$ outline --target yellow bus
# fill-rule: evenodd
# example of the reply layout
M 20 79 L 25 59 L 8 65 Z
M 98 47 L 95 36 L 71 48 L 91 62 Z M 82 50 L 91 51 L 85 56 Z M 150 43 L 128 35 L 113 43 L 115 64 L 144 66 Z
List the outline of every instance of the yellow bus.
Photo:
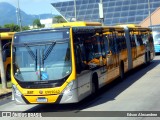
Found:
M 64 27 L 75 27 L 80 26 L 78 27 L 83 26 L 102 26 L 102 24 L 98 22 L 88 22 L 78 21 L 76 22 L 70 22 L 64 23 L 60 23 L 56 24 L 58 23 L 52 25 L 53 28 Z
M 4 67 L 6 74 L 6 78 L 7 80 L 11 80 L 10 74 L 11 64 L 11 54 L 10 49 L 11 51 L 11 45 L 10 47 L 12 39 L 12 38 L 14 34 L 14 32 L 10 32 L 9 33 L 10 29 L 2 28 L 0 28 L 0 39 L 2 43 L 2 49 L 3 53 L 7 54 L 4 56 L 6 56 L 4 60 L 3 58 L 4 63 Z
M 154 52 L 152 46 L 153 42 L 149 39 L 151 36 L 149 28 L 141 30 L 141 28 L 137 28 L 135 29 L 127 27 L 126 28 L 118 26 L 114 27 L 104 26 L 85 26 L 78 26 L 58 27 L 50 29 L 42 29 L 30 31 L 20 32 L 15 34 L 12 45 L 12 57 L 11 74 L 13 86 L 13 90 L 12 99 L 16 101 L 17 104 L 45 104 L 52 103 L 59 104 L 72 103 L 76 103 L 80 101 L 90 95 L 96 93 L 98 89 L 112 81 L 118 77 L 124 78 L 125 72 L 126 72 L 141 64 L 146 63 L 152 60 L 154 56 Z M 137 36 L 137 38 L 133 39 L 133 35 Z
M 119 26 L 124 27 L 126 36 L 129 41 L 130 39 L 131 48 L 131 52 L 127 55 L 130 56 L 131 60 L 128 61 L 131 63 L 129 69 L 135 68 L 136 67 L 144 63 L 144 59 L 146 64 L 147 64 L 154 58 L 155 54 L 154 49 L 153 38 L 151 33 L 151 29 L 149 28 L 143 28 L 140 26 L 138 26 L 133 24 L 130 24 L 126 25 L 121 25 Z

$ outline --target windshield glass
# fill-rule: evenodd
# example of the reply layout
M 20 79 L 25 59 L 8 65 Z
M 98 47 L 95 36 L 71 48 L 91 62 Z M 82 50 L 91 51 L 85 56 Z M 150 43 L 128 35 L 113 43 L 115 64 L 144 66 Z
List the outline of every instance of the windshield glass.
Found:
M 17 80 L 22 81 L 30 81 L 28 82 L 35 81 L 39 81 L 44 80 L 42 81 L 60 80 L 64 78 L 70 74 L 71 72 L 71 61 L 70 50 L 69 33 L 69 29 L 62 31 L 43 32 L 37 33 L 29 33 L 24 35 L 22 34 L 16 35 L 14 40 L 13 53 L 13 59 L 14 75 Z

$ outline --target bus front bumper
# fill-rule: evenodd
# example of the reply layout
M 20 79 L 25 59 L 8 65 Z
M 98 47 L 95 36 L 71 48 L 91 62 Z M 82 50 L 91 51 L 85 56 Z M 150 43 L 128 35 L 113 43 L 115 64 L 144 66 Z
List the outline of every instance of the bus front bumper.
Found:
M 42 96 L 38 95 L 22 95 L 21 93 L 16 86 L 13 86 L 12 97 L 12 101 L 13 99 L 16 103 L 17 104 L 23 105 L 26 104 L 63 104 L 72 103 L 76 103 L 78 102 L 78 98 L 77 94 L 78 96 L 77 92 L 78 92 L 77 88 L 75 88 L 71 90 L 68 92 L 62 93 L 64 94 L 54 95 L 40 95 Z

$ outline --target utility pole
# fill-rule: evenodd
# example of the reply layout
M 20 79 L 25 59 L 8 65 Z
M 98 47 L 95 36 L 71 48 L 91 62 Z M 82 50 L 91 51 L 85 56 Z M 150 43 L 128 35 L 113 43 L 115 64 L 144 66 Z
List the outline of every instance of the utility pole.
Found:
M 16 8 L 16 15 L 17 21 L 17 25 L 19 25 L 19 21 L 18 14 L 18 8 Z
M 150 1 L 151 0 L 148 0 L 148 9 L 150 21 L 150 26 L 152 26 L 152 23 L 151 14 Z
M 77 21 L 77 13 L 76 4 L 76 0 L 74 0 L 74 7 L 75 13 L 74 11 L 75 15 L 75 21 Z
M 22 31 L 22 26 L 21 15 L 20 11 L 19 0 L 17 1 L 18 3 L 18 9 L 17 7 L 18 11 L 18 15 L 20 28 L 20 31 Z
M 99 7 L 99 17 L 101 21 L 102 25 L 104 25 L 104 19 L 103 6 L 103 2 L 104 1 L 100 0 Z
M 6 89 L 7 88 L 6 75 L 4 68 L 3 57 L 4 57 L 6 56 L 2 56 L 2 51 L 3 53 L 2 48 L 1 35 L 0 37 L 0 67 L 1 79 L 2 85 L 2 89 Z

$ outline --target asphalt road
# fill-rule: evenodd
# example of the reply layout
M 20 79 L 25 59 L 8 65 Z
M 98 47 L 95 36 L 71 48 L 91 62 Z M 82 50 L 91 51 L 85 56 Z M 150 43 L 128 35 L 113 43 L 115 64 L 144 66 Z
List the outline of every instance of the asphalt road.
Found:
M 84 100 L 77 104 L 59 105 L 16 105 L 13 101 L 12 102 L 10 97 L 4 99 L 0 101 L 0 111 L 21 111 L 27 113 L 34 112 L 38 112 L 42 113 L 42 116 L 57 116 L 59 117 L 55 117 L 54 120 L 59 119 L 65 119 L 72 120 L 70 119 L 76 120 L 74 119 L 76 118 L 72 116 L 77 116 L 76 119 L 84 119 L 88 120 L 93 119 L 97 120 L 98 119 L 102 119 L 106 120 L 106 118 L 106 116 L 111 115 L 107 119 L 116 120 L 126 120 L 130 119 L 135 120 L 154 120 L 160 119 L 160 117 L 147 117 L 141 116 L 137 117 L 129 117 L 130 114 L 135 115 L 140 112 L 144 113 L 147 111 L 160 115 L 160 112 L 156 112 L 160 110 L 160 56 L 156 56 L 155 58 L 149 66 L 142 66 L 137 68 L 133 71 L 129 72 L 125 80 L 121 82 L 120 83 L 118 78 L 112 83 L 108 85 L 101 89 L 97 96 L 90 96 Z M 40 117 L 35 119 L 40 120 Z M 136 111 L 138 112 L 135 114 L 133 113 Z M 49 119 L 53 119 L 53 118 L 50 117 Z

